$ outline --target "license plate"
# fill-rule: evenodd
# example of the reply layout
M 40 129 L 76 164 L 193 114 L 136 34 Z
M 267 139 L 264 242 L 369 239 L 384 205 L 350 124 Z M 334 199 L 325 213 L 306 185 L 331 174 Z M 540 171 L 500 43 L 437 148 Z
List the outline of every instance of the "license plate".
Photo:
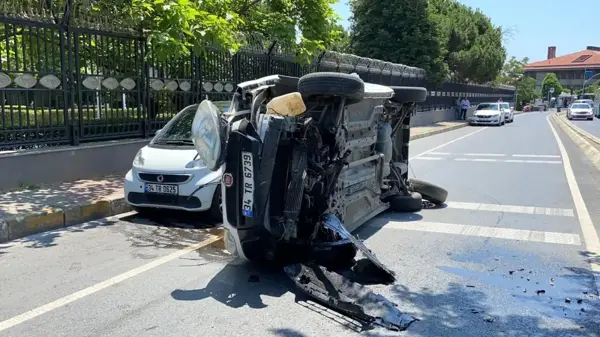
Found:
M 253 156 L 251 152 L 242 152 L 243 186 L 242 213 L 245 217 L 253 217 L 254 179 L 253 160 Z
M 178 186 L 176 185 L 153 184 L 146 184 L 145 187 L 145 192 L 148 193 L 165 194 L 174 195 L 178 195 Z

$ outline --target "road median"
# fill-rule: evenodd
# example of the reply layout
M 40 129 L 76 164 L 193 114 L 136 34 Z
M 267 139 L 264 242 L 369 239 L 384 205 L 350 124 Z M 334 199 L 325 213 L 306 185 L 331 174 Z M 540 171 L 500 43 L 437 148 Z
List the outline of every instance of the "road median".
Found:
M 567 120 L 564 114 L 557 113 L 550 116 L 555 124 L 560 127 L 579 148 L 598 170 L 600 170 L 600 139 L 594 136 Z
M 58 184 L 51 186 L 38 186 L 28 187 L 21 190 L 7 192 L 0 195 L 0 243 L 19 239 L 29 235 L 58 229 L 128 212 L 132 210 L 124 198 L 122 183 L 123 178 L 118 176 L 98 178 Z M 411 140 L 414 140 L 458 129 L 469 125 L 463 121 L 448 121 L 431 125 L 411 128 Z

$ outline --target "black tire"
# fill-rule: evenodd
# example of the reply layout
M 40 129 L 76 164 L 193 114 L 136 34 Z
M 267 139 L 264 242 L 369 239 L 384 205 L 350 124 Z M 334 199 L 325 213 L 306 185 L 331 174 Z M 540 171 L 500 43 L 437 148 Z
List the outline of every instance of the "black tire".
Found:
M 417 179 L 410 178 L 409 182 L 412 187 L 413 191 L 421 194 L 423 198 L 437 205 L 442 204 L 446 202 L 448 193 L 445 189 L 431 183 Z
M 357 103 L 363 100 L 364 96 L 364 82 L 357 76 L 342 73 L 324 72 L 316 72 L 301 77 L 298 82 L 298 90 L 304 97 L 327 96 L 331 96 L 346 97 L 346 104 L 350 104 Z
M 414 192 L 408 195 L 395 195 L 388 198 L 384 201 L 389 202 L 391 211 L 400 213 L 411 212 L 417 212 L 421 211 L 423 206 L 422 201 L 422 196 L 418 193 Z
M 391 99 L 392 101 L 400 103 L 421 103 L 425 101 L 427 97 L 427 89 L 422 87 L 411 87 L 393 86 L 391 87 L 394 91 L 394 95 Z
M 210 215 L 211 220 L 220 222 L 223 218 L 222 210 L 221 203 L 222 205 L 221 198 L 221 185 L 219 184 L 216 188 L 211 202 L 211 206 L 208 211 L 209 217 Z

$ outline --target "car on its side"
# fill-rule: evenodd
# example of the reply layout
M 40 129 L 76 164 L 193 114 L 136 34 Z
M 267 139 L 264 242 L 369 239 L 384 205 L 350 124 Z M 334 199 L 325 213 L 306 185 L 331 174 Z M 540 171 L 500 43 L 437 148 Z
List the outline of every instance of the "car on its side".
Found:
M 514 120 L 514 109 L 511 108 L 509 103 L 507 102 L 500 102 L 500 103 L 505 115 L 505 122 L 508 123 L 512 123 Z
M 593 120 L 593 109 L 589 104 L 585 103 L 577 103 L 577 101 L 571 105 L 568 109 L 567 113 L 567 117 L 569 120 L 576 119 L 582 119 Z
M 140 212 L 152 209 L 170 209 L 194 212 L 208 211 L 210 217 L 217 221 L 222 218 L 221 203 L 221 191 L 220 187 L 221 172 L 208 169 L 199 157 L 191 137 L 192 124 L 199 104 L 195 104 L 185 108 L 178 113 L 160 130 L 156 134 L 149 144 L 140 149 L 133 160 L 132 169 L 126 174 L 124 182 L 124 192 L 126 201 Z
M 480 103 L 474 112 L 474 116 L 469 119 L 469 125 L 494 125 L 501 126 L 505 124 L 505 113 L 503 108 L 501 108 L 501 103 L 494 102 L 492 103 Z

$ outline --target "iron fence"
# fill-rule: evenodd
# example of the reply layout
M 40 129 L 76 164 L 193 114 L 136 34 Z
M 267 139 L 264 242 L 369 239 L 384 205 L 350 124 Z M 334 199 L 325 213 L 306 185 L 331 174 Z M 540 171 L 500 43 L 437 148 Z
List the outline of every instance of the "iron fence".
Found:
M 438 86 L 428 85 L 423 69 L 334 52 L 323 52 L 310 63 L 297 63 L 294 55 L 285 51 L 274 42 L 265 46 L 261 43 L 251 44 L 233 55 L 214 49 L 201 55 L 165 62 L 158 59 L 142 34 L 94 29 L 68 21 L 69 10 L 65 10 L 62 18 L 48 18 L 31 15 L 17 15 L 4 9 L 0 16 L 0 150 L 65 144 L 76 145 L 82 142 L 139 137 L 149 137 L 180 110 L 207 97 L 214 101 L 226 101 L 231 99 L 237 83 L 263 76 L 278 74 L 297 77 L 316 71 L 356 72 L 365 81 L 387 85 L 428 87 L 430 96 L 419 110 L 451 108 L 459 96 L 469 97 L 472 102 L 512 98 L 514 90 L 483 85 L 448 83 Z

